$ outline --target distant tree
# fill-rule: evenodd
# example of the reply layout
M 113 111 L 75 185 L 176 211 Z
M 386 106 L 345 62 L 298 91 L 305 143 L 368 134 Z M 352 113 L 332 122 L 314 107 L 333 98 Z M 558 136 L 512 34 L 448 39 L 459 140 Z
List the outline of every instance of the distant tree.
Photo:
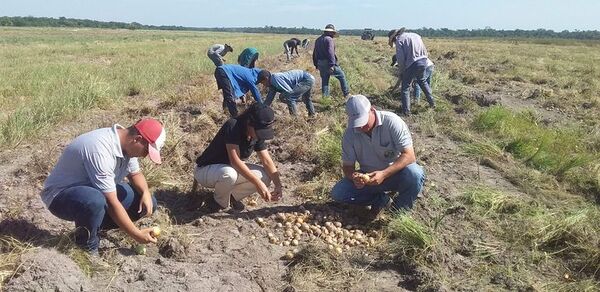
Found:
M 267 33 L 301 35 L 313 35 L 320 34 L 323 30 L 303 27 L 298 28 L 294 27 L 275 27 L 275 26 L 230 28 L 222 27 L 205 28 L 174 26 L 163 26 L 145 25 L 135 22 L 128 23 L 120 22 L 107 22 L 84 19 L 77 19 L 62 17 L 57 18 L 22 16 L 10 17 L 4 16 L 0 18 L 0 26 L 33 27 L 86 27 L 112 29 L 133 29 L 172 30 L 209 31 L 248 33 Z M 559 38 L 600 40 L 600 31 L 595 30 L 591 31 L 583 31 L 577 30 L 571 31 L 565 30 L 558 32 L 551 30 L 544 29 L 530 30 L 496 30 L 489 27 L 482 29 L 467 29 L 451 30 L 447 28 L 436 29 L 423 27 L 418 29 L 408 29 L 425 37 L 451 37 L 458 38 L 481 37 L 510 38 Z M 363 33 L 363 29 L 342 29 L 339 34 L 359 36 Z M 377 36 L 387 36 L 388 30 L 373 30 L 372 32 Z

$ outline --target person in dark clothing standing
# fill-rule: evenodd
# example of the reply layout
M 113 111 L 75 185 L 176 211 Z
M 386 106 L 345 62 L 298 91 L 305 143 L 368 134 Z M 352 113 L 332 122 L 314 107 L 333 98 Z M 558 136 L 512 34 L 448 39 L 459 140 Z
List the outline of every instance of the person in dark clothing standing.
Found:
M 337 57 L 335 53 L 335 46 L 334 37 L 338 34 L 333 24 L 327 24 L 322 35 L 315 40 L 313 55 L 313 64 L 320 72 L 322 83 L 322 96 L 329 96 L 329 82 L 330 76 L 333 76 L 339 80 L 342 92 L 345 98 L 349 93 L 349 88 L 343 71 L 339 65 Z

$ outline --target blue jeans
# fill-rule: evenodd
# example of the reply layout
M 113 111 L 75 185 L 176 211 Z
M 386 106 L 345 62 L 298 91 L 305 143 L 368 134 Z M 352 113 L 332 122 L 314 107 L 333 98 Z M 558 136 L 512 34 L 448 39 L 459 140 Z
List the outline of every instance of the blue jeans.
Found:
M 299 82 L 297 86 L 293 88 L 291 93 L 281 94 L 283 100 L 287 103 L 289 112 L 293 115 L 297 115 L 297 109 L 296 105 L 297 101 L 301 98 L 305 105 L 309 116 L 314 116 L 315 112 L 314 106 L 311 97 L 311 90 L 314 83 L 314 79 L 310 78 Z
M 336 65 L 335 64 L 333 73 L 329 72 L 330 67 L 327 60 L 318 60 L 318 67 L 322 81 L 322 96 L 330 96 L 329 87 L 329 82 L 330 76 L 333 76 L 339 80 L 342 92 L 345 97 L 349 94 L 349 88 L 343 71 L 340 66 Z
M 425 71 L 427 67 L 427 63 L 426 59 L 420 59 L 412 64 L 407 68 L 406 68 L 402 74 L 401 100 L 402 104 L 402 112 L 405 116 L 410 114 L 410 98 L 409 100 L 410 84 L 414 78 L 425 94 L 432 107 L 433 105 L 433 97 L 429 85 L 426 81 Z
M 429 66 L 425 69 L 424 76 L 426 80 L 427 85 L 429 85 L 431 91 L 431 80 L 434 70 L 434 65 L 430 66 Z M 415 100 L 418 103 L 420 100 L 421 93 L 421 89 L 417 82 L 413 82 L 413 89 Z M 428 97 L 428 102 L 430 106 L 434 106 L 434 102 L 432 98 L 431 101 Z
M 98 231 L 102 229 L 114 229 L 119 227 L 108 214 L 108 205 L 104 194 L 99 190 L 90 186 L 74 186 L 64 190 L 55 197 L 49 208 L 50 212 L 59 218 L 69 221 L 74 221 L 77 229 L 75 233 L 75 242 L 84 249 L 91 251 L 97 251 L 99 243 Z M 127 212 L 132 221 L 139 220 L 145 213 L 144 209 L 142 213 L 138 213 L 141 196 L 128 183 L 121 183 L 117 185 L 117 197 Z M 157 203 L 156 198 L 152 195 L 153 209 L 156 210 Z
M 361 189 L 355 188 L 354 184 L 351 180 L 344 178 L 335 184 L 331 192 L 333 200 L 345 203 L 383 208 L 389 202 L 390 196 L 385 192 L 398 192 L 398 194 L 393 200 L 393 206 L 398 209 L 411 209 L 413 204 L 421 190 L 425 179 L 425 174 L 423 168 L 416 163 L 412 163 L 400 171 L 385 180 L 382 184 L 373 186 L 366 186 Z

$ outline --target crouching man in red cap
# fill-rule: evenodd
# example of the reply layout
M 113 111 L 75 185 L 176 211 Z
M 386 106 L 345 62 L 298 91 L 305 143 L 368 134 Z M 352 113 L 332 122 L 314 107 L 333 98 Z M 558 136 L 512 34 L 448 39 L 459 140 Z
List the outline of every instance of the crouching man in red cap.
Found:
M 140 243 L 157 242 L 152 233 L 152 228 L 138 229 L 132 221 L 152 214 L 156 208 L 156 199 L 149 191 L 146 180 L 140 169 L 137 157 L 148 157 L 157 164 L 161 164 L 160 149 L 164 144 L 166 136 L 165 130 L 159 121 L 152 119 L 142 119 L 128 129 L 116 124 L 112 127 L 99 129 L 80 135 L 67 146 L 45 182 L 41 197 L 43 201 L 52 214 L 62 219 L 75 222 L 76 227 L 75 240 L 78 245 L 94 254 L 98 253 L 99 238 L 98 230 L 120 228 Z M 126 176 L 129 183 L 122 182 Z

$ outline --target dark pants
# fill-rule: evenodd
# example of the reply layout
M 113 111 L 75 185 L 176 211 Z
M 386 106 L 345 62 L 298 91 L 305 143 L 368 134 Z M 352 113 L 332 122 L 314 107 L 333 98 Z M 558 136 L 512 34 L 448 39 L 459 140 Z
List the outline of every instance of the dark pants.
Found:
M 223 107 L 228 109 L 229 113 L 230 113 L 231 117 L 235 117 L 238 115 L 238 111 L 236 103 L 237 98 L 234 94 L 232 85 L 225 71 L 221 68 L 217 67 L 214 74 L 217 83 L 218 89 L 222 89 L 223 99 Z
M 118 228 L 108 213 L 108 204 L 104 195 L 101 191 L 90 186 L 74 186 L 64 190 L 55 197 L 50 206 L 49 209 L 52 214 L 64 220 L 74 221 L 77 229 L 75 235 L 75 242 L 81 247 L 90 251 L 94 251 L 98 249 L 99 242 L 98 231 Z M 145 210 L 138 214 L 141 197 L 129 184 L 121 183 L 117 185 L 117 197 L 132 221 L 138 220 L 145 214 Z M 156 198 L 152 195 L 153 209 L 156 210 L 157 203 Z

